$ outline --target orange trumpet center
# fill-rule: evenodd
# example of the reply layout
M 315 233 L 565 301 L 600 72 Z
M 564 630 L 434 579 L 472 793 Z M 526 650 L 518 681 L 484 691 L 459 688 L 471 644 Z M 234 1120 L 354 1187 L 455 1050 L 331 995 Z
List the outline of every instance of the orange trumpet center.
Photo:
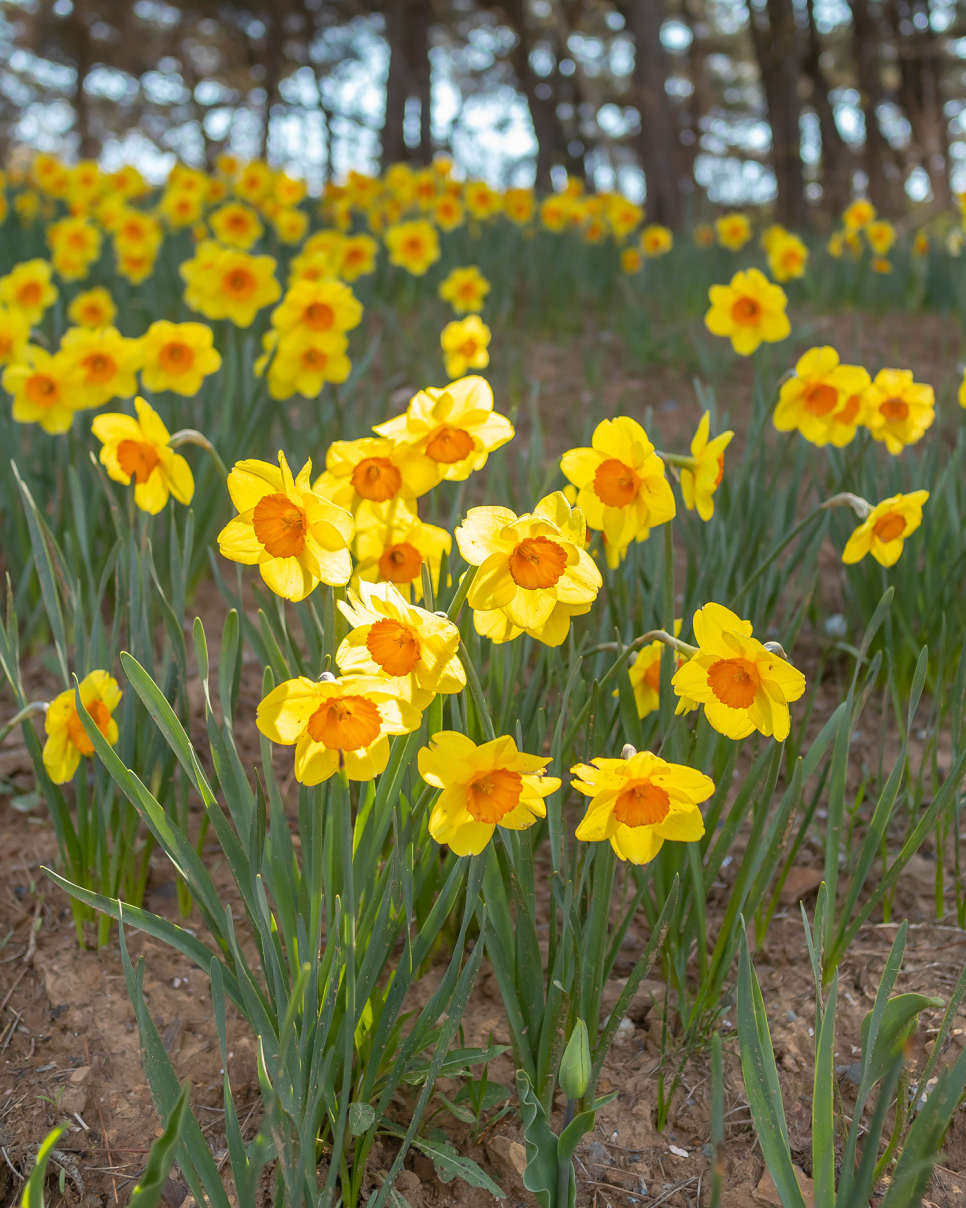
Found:
M 859 412 L 861 404 L 861 397 L 857 394 L 849 397 L 843 410 L 839 415 L 835 417 L 836 422 L 847 425 L 850 425 L 854 423 Z
M 605 506 L 622 507 L 630 505 L 636 498 L 640 487 L 641 481 L 633 469 L 617 459 L 610 458 L 601 463 L 596 472 L 593 483 L 594 492 Z
M 398 584 L 411 582 L 420 574 L 423 558 L 419 550 L 408 542 L 401 542 L 387 548 L 379 559 L 378 568 L 382 580 Z
M 353 487 L 361 497 L 372 501 L 383 502 L 392 498 L 399 491 L 402 484 L 401 473 L 388 458 L 365 458 L 359 462 L 353 471 L 351 478 Z
M 123 440 L 118 444 L 117 455 L 118 463 L 125 474 L 130 478 L 134 478 L 139 485 L 146 483 L 160 460 L 155 447 L 150 441 Z
M 87 381 L 93 383 L 102 383 L 110 380 L 117 373 L 117 365 L 112 358 L 102 353 L 92 353 L 82 361 L 86 374 Z
M 308 522 L 304 510 L 282 493 L 274 493 L 263 497 L 256 505 L 253 511 L 252 523 L 256 537 L 270 555 L 277 558 L 298 557 L 304 552 Z
M 431 438 L 426 449 L 426 455 L 438 462 L 446 464 L 453 464 L 463 460 L 473 452 L 475 446 L 472 438 L 465 430 L 447 426 L 442 426 Z
M 467 785 L 467 810 L 475 821 L 487 824 L 494 825 L 498 823 L 518 805 L 522 789 L 522 777 L 520 773 L 505 769 L 495 769 L 477 777 Z
M 186 343 L 172 342 L 162 347 L 158 354 L 158 362 L 162 370 L 170 375 L 175 376 L 188 372 L 192 367 L 194 360 L 194 352 Z
M 819 383 L 811 384 L 804 392 L 803 400 L 806 411 L 813 416 L 820 417 L 828 414 L 833 411 L 838 401 L 838 392 L 832 387 L 825 383 Z
M 36 373 L 27 379 L 25 386 L 25 393 L 30 402 L 38 406 L 51 407 L 59 400 L 59 386 L 55 379 L 40 373 Z
M 38 304 L 42 296 L 42 287 L 38 282 L 32 281 L 23 285 L 18 292 L 18 301 L 21 305 L 30 306 Z
M 246 300 L 254 294 L 257 288 L 257 281 L 253 274 L 245 269 L 239 268 L 228 272 L 223 279 L 223 286 L 226 293 L 239 300 Z
M 73 708 L 67 720 L 68 735 L 71 742 L 82 756 L 91 756 L 94 752 L 94 746 L 83 726 L 77 711 Z M 106 737 L 111 715 L 107 707 L 102 701 L 96 699 L 87 704 L 87 711 L 101 733 Z
M 477 340 L 469 338 L 460 346 L 459 351 L 467 360 L 475 356 L 478 348 Z
M 742 297 L 735 301 L 731 309 L 731 316 L 734 322 L 740 326 L 751 326 L 759 323 L 762 313 L 762 307 L 758 301 L 749 297 Z
M 637 783 L 633 783 L 619 795 L 614 806 L 614 816 L 621 823 L 630 827 L 659 824 L 668 818 L 670 799 L 666 791 L 648 781 L 642 781 Z
M 888 421 L 900 421 L 906 419 L 909 413 L 909 408 L 907 403 L 903 399 L 894 397 L 885 400 L 879 407 L 880 412 Z
M 754 662 L 740 658 L 715 661 L 708 670 L 708 683 L 717 700 L 729 707 L 739 709 L 747 708 L 754 702 L 760 682 L 760 675 Z
M 370 628 L 366 643 L 367 649 L 375 662 L 390 676 L 395 677 L 409 674 L 418 664 L 420 657 L 420 646 L 417 636 L 409 627 L 394 619 L 387 618 L 374 623 Z
M 381 718 L 377 705 L 363 696 L 350 695 L 325 702 L 309 719 L 307 730 L 311 738 L 331 749 L 350 751 L 358 750 L 369 746 L 378 738 L 381 731 Z
M 562 576 L 567 564 L 567 553 L 561 545 L 543 536 L 521 540 L 509 557 L 509 572 L 515 583 L 525 589 L 546 589 L 555 585 Z
M 303 316 L 305 324 L 313 330 L 318 331 L 325 331 L 331 329 L 335 320 L 335 312 L 331 306 L 323 302 L 314 302 L 307 307 Z
M 906 521 L 903 516 L 895 512 L 887 512 L 878 518 L 873 527 L 873 533 L 881 542 L 889 542 L 903 535 L 906 528 Z

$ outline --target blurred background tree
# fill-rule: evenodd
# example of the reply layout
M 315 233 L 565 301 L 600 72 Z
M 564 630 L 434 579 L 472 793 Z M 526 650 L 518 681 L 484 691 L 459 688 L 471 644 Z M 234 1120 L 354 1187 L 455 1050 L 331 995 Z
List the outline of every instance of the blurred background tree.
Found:
M 464 174 L 502 185 L 560 186 L 566 174 L 584 179 L 589 189 L 618 189 L 647 205 L 650 219 L 674 225 L 715 205 L 769 204 L 786 224 L 828 223 L 854 194 L 868 195 L 883 213 L 895 217 L 916 203 L 945 207 L 966 182 L 966 7 L 955 0 L 535 0 L 283 0 L 243 3 L 232 0 L 0 0 L 0 139 L 5 155 L 20 144 L 59 152 L 70 158 L 99 158 L 106 168 L 131 160 L 151 179 L 161 180 L 177 157 L 203 167 L 223 151 L 267 160 L 307 178 L 313 191 L 352 168 L 373 173 L 398 160 L 426 162 L 439 152 L 451 155 Z

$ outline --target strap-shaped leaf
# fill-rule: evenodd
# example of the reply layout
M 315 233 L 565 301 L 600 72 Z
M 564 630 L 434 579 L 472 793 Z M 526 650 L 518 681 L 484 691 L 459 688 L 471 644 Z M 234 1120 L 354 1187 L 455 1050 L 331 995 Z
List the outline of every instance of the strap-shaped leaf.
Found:
M 188 1110 L 190 1080 L 184 1083 L 179 1096 L 167 1119 L 162 1135 L 155 1140 L 151 1146 L 146 1167 L 133 1190 L 128 1208 L 156 1208 L 164 1192 L 166 1180 L 173 1164 Z

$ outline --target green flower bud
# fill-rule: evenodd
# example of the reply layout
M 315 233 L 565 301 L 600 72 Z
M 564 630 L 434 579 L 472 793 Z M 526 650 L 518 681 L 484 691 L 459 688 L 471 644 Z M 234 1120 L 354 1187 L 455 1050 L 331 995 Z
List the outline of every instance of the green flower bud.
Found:
M 558 1079 L 560 1088 L 568 1100 L 578 1100 L 586 1093 L 591 1074 L 591 1059 L 587 1026 L 582 1019 L 578 1019 L 575 1025 L 561 1061 Z

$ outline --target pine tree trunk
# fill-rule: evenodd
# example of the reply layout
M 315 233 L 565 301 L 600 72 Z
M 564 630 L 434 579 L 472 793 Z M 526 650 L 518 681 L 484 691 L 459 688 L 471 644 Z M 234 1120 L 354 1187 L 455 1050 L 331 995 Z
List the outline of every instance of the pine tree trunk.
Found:
M 763 28 L 752 13 L 750 22 L 766 101 L 772 138 L 772 162 L 776 179 L 777 194 L 775 214 L 777 220 L 791 227 L 800 228 L 808 221 L 800 148 L 801 134 L 800 129 L 801 107 L 798 91 L 801 59 L 794 10 L 791 0 L 766 0 L 767 28 Z

